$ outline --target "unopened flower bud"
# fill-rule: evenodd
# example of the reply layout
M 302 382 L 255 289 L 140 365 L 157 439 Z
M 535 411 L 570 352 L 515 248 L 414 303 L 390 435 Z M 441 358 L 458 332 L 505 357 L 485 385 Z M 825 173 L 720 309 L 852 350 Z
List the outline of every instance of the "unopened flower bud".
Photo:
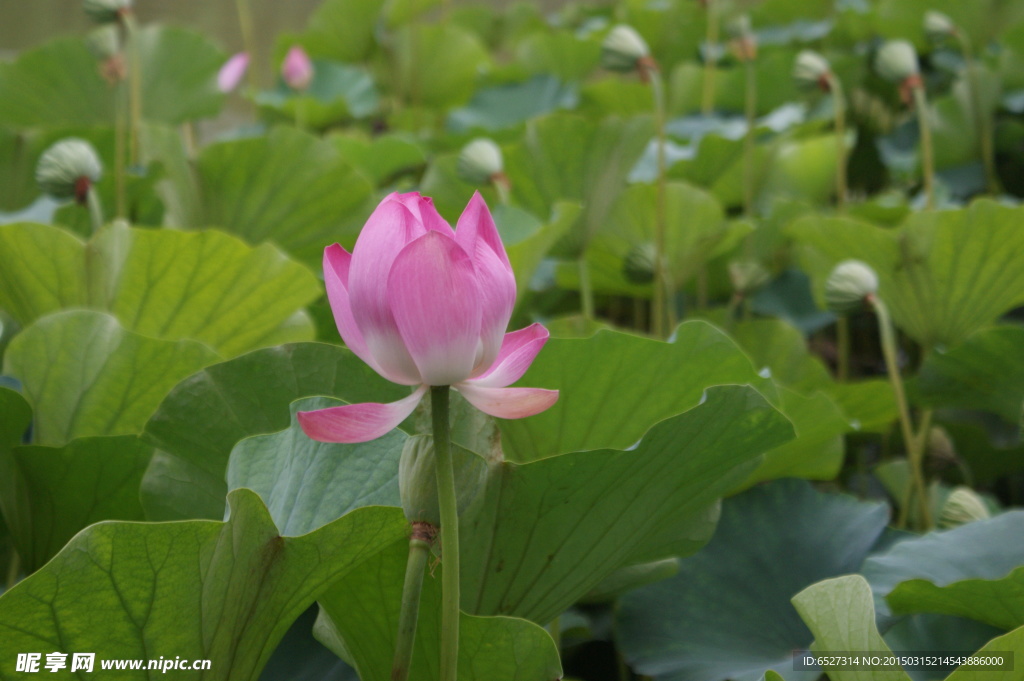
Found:
M 771 273 L 757 261 L 749 260 L 734 260 L 729 263 L 728 272 L 730 280 L 735 291 L 741 294 L 746 294 L 763 286 L 771 278 Z
M 101 23 L 111 23 L 119 21 L 121 15 L 131 10 L 132 4 L 132 0 L 83 0 L 83 8 L 86 14 L 94 20 Z
M 954 527 L 990 517 L 989 510 L 980 496 L 971 488 L 964 486 L 958 486 L 948 496 L 940 512 L 939 525 L 943 527 Z
M 120 30 L 116 24 L 104 24 L 89 32 L 86 39 L 90 51 L 101 61 L 107 60 L 120 54 L 121 50 L 121 41 Z
M 618 24 L 607 35 L 602 45 L 601 63 L 604 68 L 612 71 L 629 72 L 637 70 L 642 64 L 642 60 L 650 60 L 650 49 L 645 41 L 636 30 L 627 25 Z
M 947 431 L 940 426 L 934 426 L 929 430 L 928 437 L 928 452 L 932 458 L 948 462 L 956 462 L 957 456 L 954 444 Z
M 288 52 L 282 65 L 281 75 L 283 79 L 288 86 L 297 91 L 305 90 L 311 84 L 314 74 L 314 67 L 309 57 L 303 48 L 299 46 L 294 46 Z
M 912 44 L 904 40 L 892 40 L 886 42 L 878 51 L 875 58 L 875 69 L 882 78 L 894 83 L 901 84 L 909 78 L 919 75 L 920 69 L 916 52 Z
M 500 176 L 503 172 L 503 156 L 500 148 L 493 140 L 486 138 L 477 138 L 465 145 L 460 152 L 457 163 L 457 172 L 462 179 L 473 184 L 481 185 L 490 183 L 496 176 Z
M 653 243 L 646 242 L 634 246 L 627 255 L 623 263 L 623 274 L 628 281 L 635 284 L 646 284 L 653 281 L 656 258 L 656 250 Z
M 830 90 L 829 80 L 831 73 L 830 63 L 820 53 L 810 50 L 803 50 L 798 54 L 794 63 L 793 76 L 799 86 L 806 89 L 819 88 L 823 90 Z
M 399 463 L 399 489 L 405 516 L 410 523 L 425 522 L 437 527 L 441 526 L 439 504 L 437 496 L 436 461 L 433 435 L 415 435 L 406 440 Z M 487 465 L 481 457 L 457 446 L 452 446 L 452 452 L 458 512 L 462 513 L 473 500 L 486 481 Z
M 828 309 L 838 314 L 847 314 L 860 308 L 868 296 L 876 293 L 879 285 L 877 274 L 869 265 L 857 260 L 847 260 L 838 264 L 830 275 L 826 283 L 825 299 Z
M 930 10 L 925 14 L 923 23 L 925 32 L 928 38 L 933 42 L 941 42 L 957 33 L 957 29 L 956 25 L 949 16 L 941 12 L 933 10 Z
M 53 145 L 42 154 L 36 168 L 36 180 L 39 187 L 43 192 L 59 199 L 75 198 L 79 203 L 85 203 L 89 189 L 100 179 L 102 172 L 102 165 L 93 147 L 86 141 L 75 138 L 68 138 Z
M 245 75 L 249 65 L 250 58 L 248 53 L 243 51 L 232 56 L 221 68 L 218 73 L 217 80 L 218 88 L 221 92 L 226 93 L 233 91 L 240 83 Z

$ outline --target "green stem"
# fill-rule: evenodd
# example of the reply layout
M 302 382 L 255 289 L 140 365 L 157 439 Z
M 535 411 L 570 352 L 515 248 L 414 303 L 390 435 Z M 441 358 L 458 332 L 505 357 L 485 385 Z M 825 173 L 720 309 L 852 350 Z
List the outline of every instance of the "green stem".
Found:
M 498 196 L 499 201 L 502 205 L 506 205 L 509 203 L 510 195 L 510 187 L 508 179 L 503 173 L 499 173 L 491 178 L 491 182 Z
M 714 52 L 717 48 L 719 29 L 717 13 L 717 0 L 707 0 L 707 19 L 705 45 L 708 51 L 705 57 L 701 110 L 704 115 L 710 115 L 714 107 L 715 95 L 715 79 L 717 67 L 717 58 Z
M 837 208 L 840 213 L 844 213 L 848 197 L 847 158 L 846 127 L 846 104 L 841 81 L 833 74 L 829 74 L 828 79 L 829 87 L 833 96 L 837 153 L 836 184 L 836 194 Z
M 926 195 L 926 207 L 929 211 L 934 208 L 935 203 L 934 188 L 934 158 L 932 136 L 929 121 L 928 104 L 925 90 L 923 85 L 914 85 L 913 94 L 919 125 L 921 143 L 922 161 L 924 180 L 924 188 Z
M 746 133 L 744 138 L 743 157 L 743 189 L 744 213 L 747 218 L 753 217 L 754 207 L 754 150 L 757 98 L 755 63 L 753 59 L 746 59 L 744 64 L 745 76 L 745 105 Z
M 924 460 L 927 449 L 929 430 L 930 432 L 933 412 L 930 408 L 921 412 L 919 430 L 913 447 L 910 452 L 912 468 L 920 472 L 920 488 L 918 497 L 920 518 L 920 530 L 927 531 L 933 528 L 928 490 L 923 474 Z
M 671 315 L 667 309 L 672 289 L 665 266 L 666 218 L 667 181 L 666 174 L 666 120 L 664 87 L 661 75 L 655 66 L 645 71 L 650 80 L 654 103 L 654 114 L 657 131 L 657 175 L 655 213 L 655 246 L 653 316 L 653 331 L 655 336 L 661 338 L 667 335 L 667 327 Z
M 849 378 L 850 352 L 850 334 L 849 321 L 847 315 L 841 315 L 837 321 L 837 377 L 840 382 L 846 382 Z
M 967 83 L 976 126 L 976 133 L 979 139 L 979 145 L 989 193 L 996 195 L 1002 192 L 994 161 L 994 147 L 991 122 L 990 118 L 983 108 L 980 85 L 972 45 L 967 35 L 961 31 L 957 31 L 964 57 Z
M 578 257 L 578 266 L 580 282 L 580 289 L 582 312 L 585 319 L 592 320 L 595 314 L 594 299 L 588 264 L 586 258 L 585 252 Z
M 249 57 L 250 62 L 246 75 L 247 83 L 251 93 L 257 91 L 256 75 L 258 70 L 255 60 L 257 55 L 254 26 L 249 0 L 236 0 L 235 5 L 242 39 L 243 49 Z
M 868 300 L 873 307 L 878 318 L 882 349 L 888 373 L 897 404 L 901 430 L 910 465 L 913 487 L 922 498 L 927 499 L 927 490 L 921 464 L 922 457 L 918 451 L 920 443 L 914 432 L 902 378 L 898 366 L 895 330 L 887 307 L 881 299 L 874 295 L 869 295 Z M 932 524 L 927 508 L 923 508 L 921 521 L 926 528 Z M 905 498 L 905 502 L 900 511 L 903 518 L 909 505 L 909 498 Z
M 418 522 L 413 524 L 413 531 L 409 541 L 409 553 L 403 589 L 398 631 L 391 675 L 391 681 L 406 681 L 410 672 L 424 574 L 436 530 L 430 523 Z
M 125 218 L 127 213 L 125 165 L 126 167 L 126 138 L 128 134 L 127 119 L 128 99 L 127 88 L 123 82 L 118 82 L 115 88 L 115 94 L 114 111 L 115 115 L 114 164 L 115 198 L 116 217 Z
M 88 190 L 86 196 L 86 200 L 88 207 L 93 235 L 104 225 L 104 215 L 101 202 L 95 187 L 91 186 Z
M 457 673 L 459 638 L 460 590 L 460 566 L 458 517 L 453 462 L 450 447 L 449 402 L 449 386 L 431 386 L 432 419 L 435 449 L 439 507 L 441 523 L 442 561 L 442 603 L 441 624 L 440 681 L 457 681 Z
M 130 119 L 129 156 L 130 162 L 133 166 L 139 162 L 139 139 L 142 117 L 142 77 L 141 54 L 139 43 L 139 32 L 138 25 L 134 16 L 131 12 L 121 14 L 128 38 L 130 93 Z
M 560 615 L 553 619 L 549 626 L 549 632 L 554 642 L 557 651 L 561 652 L 561 626 Z
M 12 546 L 7 575 L 6 577 L 5 592 L 8 591 L 17 584 L 21 566 L 20 559 L 20 555 Z

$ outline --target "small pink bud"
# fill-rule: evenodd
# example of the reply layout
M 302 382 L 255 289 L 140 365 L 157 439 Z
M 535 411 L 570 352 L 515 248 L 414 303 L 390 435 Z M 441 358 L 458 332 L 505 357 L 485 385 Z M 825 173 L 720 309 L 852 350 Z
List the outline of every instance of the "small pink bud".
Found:
M 286 84 L 293 89 L 298 91 L 305 90 L 310 84 L 314 75 L 313 65 L 308 55 L 302 47 L 294 46 L 288 52 L 282 65 L 282 76 Z
M 227 93 L 232 91 L 239 85 L 247 70 L 249 63 L 249 56 L 247 52 L 241 52 L 234 55 L 223 65 L 218 74 L 218 87 L 221 92 Z

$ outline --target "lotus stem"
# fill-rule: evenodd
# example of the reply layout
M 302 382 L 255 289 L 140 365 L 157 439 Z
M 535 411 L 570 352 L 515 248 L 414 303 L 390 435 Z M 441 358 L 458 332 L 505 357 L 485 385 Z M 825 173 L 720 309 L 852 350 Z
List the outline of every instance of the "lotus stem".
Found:
M 651 66 L 644 70 L 651 84 L 654 103 L 654 113 L 657 132 L 657 168 L 655 218 L 655 260 L 654 264 L 653 331 L 658 338 L 665 337 L 672 313 L 668 309 L 672 296 L 672 285 L 666 269 L 665 248 L 667 226 L 666 209 L 667 190 L 666 185 L 666 113 L 663 81 L 659 70 L 652 60 Z
M 756 78 L 756 67 L 753 59 L 746 59 L 744 63 L 745 79 L 745 109 L 746 129 L 743 152 L 743 189 L 744 215 L 749 218 L 753 217 L 754 207 L 754 149 L 757 99 Z
M 249 0 L 235 0 L 236 9 L 244 51 L 249 55 L 250 60 L 256 61 L 256 46 L 254 26 Z M 247 69 L 246 78 L 250 92 L 255 92 L 257 88 L 256 77 L 257 68 L 255 63 L 250 63 L 250 68 Z
M 17 584 L 21 566 L 20 555 L 12 545 L 11 550 L 11 555 L 9 560 L 8 571 L 6 576 L 5 591 L 8 591 Z
M 829 72 L 827 79 L 830 91 L 833 97 L 837 159 L 836 176 L 836 199 L 838 212 L 844 213 L 848 199 L 847 155 L 846 132 L 846 103 L 841 81 L 833 74 Z
M 705 44 L 708 51 L 705 57 L 701 110 L 704 115 L 710 115 L 714 107 L 715 95 L 715 80 L 717 68 L 717 57 L 714 53 L 718 42 L 719 28 L 717 13 L 717 0 L 706 0 L 707 19 Z
M 426 565 L 437 529 L 425 522 L 413 523 L 413 529 L 409 542 L 409 553 L 403 589 L 398 631 L 391 675 L 391 681 L 406 681 L 409 675 L 417 626 L 422 587 Z
M 104 213 L 102 207 L 101 201 L 96 190 L 95 186 L 90 186 L 86 194 L 86 202 L 89 210 L 92 232 L 94 235 L 104 225 Z
M 134 15 L 130 11 L 121 15 L 128 37 L 130 90 L 129 88 L 130 113 L 129 159 L 132 165 L 137 164 L 139 160 L 139 139 L 142 117 L 142 75 L 141 52 L 139 42 L 139 28 Z
M 875 311 L 878 318 L 882 349 L 890 381 L 897 403 L 900 424 L 911 470 L 912 484 L 908 489 L 900 511 L 901 525 L 905 524 L 912 489 L 919 495 L 919 499 L 923 500 L 921 508 L 921 522 L 924 527 L 931 527 L 930 511 L 927 507 L 927 491 L 922 468 L 923 454 L 920 450 L 923 443 L 914 433 L 902 378 L 898 366 L 895 330 L 886 305 L 877 295 L 871 294 L 866 298 Z
M 927 97 L 923 83 L 918 82 L 912 88 L 914 101 L 918 119 L 920 133 L 924 187 L 926 198 L 926 207 L 929 211 L 935 207 L 934 170 L 934 162 L 933 143 L 929 121 Z
M 983 108 L 980 85 L 977 72 L 975 67 L 977 63 L 969 37 L 961 29 L 955 32 L 960 42 L 965 62 L 966 79 L 973 111 L 988 191 L 995 196 L 1002 192 L 995 166 L 994 157 L 994 146 L 991 120 Z
M 594 318 L 595 312 L 594 298 L 587 259 L 585 250 L 578 258 L 577 264 L 579 273 L 581 302 L 582 313 L 585 319 L 590 320 Z
M 561 618 L 560 615 L 553 619 L 549 626 L 549 631 L 557 651 L 561 652 Z
M 849 321 L 846 315 L 838 316 L 836 329 L 837 339 L 837 377 L 840 382 L 845 382 L 849 379 L 850 367 L 850 334 Z
M 441 624 L 440 681 L 457 681 L 460 603 L 460 565 L 458 516 L 453 461 L 450 446 L 449 399 L 449 386 L 431 386 L 432 420 L 435 447 L 438 496 L 441 524 L 442 562 L 442 603 Z
M 114 114 L 115 116 L 114 163 L 115 201 L 116 217 L 125 218 L 127 214 L 126 187 L 126 158 L 126 138 L 128 134 L 127 115 L 128 103 L 128 95 L 124 84 L 119 81 L 115 88 Z

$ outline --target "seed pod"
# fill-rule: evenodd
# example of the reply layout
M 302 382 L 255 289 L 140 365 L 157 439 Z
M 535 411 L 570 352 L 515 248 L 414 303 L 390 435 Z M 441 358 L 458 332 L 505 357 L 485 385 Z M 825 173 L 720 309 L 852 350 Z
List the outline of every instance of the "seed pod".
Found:
M 831 74 L 830 63 L 820 54 L 811 50 L 803 50 L 798 54 L 794 63 L 793 76 L 799 86 L 806 89 L 819 88 L 826 91 L 830 89 L 829 80 Z
M 949 16 L 941 12 L 933 10 L 930 10 L 925 14 L 923 23 L 925 32 L 928 38 L 933 42 L 938 43 L 943 41 L 956 34 L 957 30 L 956 25 Z
M 971 488 L 964 486 L 958 486 L 950 494 L 943 505 L 940 514 L 939 525 L 943 527 L 954 527 L 990 517 L 989 510 L 980 496 Z
M 400 495 L 407 520 L 412 523 L 425 522 L 437 527 L 441 527 L 439 504 L 437 496 L 436 463 L 433 435 L 416 435 L 408 439 L 404 445 L 399 464 L 399 481 Z M 462 514 L 483 487 L 486 481 L 487 465 L 481 457 L 454 445 L 452 451 L 458 512 Z
M 894 83 L 901 84 L 908 79 L 919 74 L 920 70 L 916 52 L 912 44 L 904 40 L 891 40 L 882 45 L 876 54 L 874 65 L 877 72 L 882 78 Z
M 628 25 L 618 24 L 607 35 L 602 45 L 601 63 L 604 68 L 612 71 L 629 72 L 637 70 L 642 60 L 650 58 L 650 50 L 647 44 L 637 31 Z
M 878 277 L 874 270 L 866 264 L 857 260 L 847 260 L 838 264 L 830 275 L 826 283 L 825 299 L 828 309 L 838 314 L 847 314 L 855 311 L 862 306 L 867 296 L 875 294 L 878 288 Z
M 458 157 L 457 168 L 458 175 L 467 182 L 479 185 L 488 184 L 494 177 L 503 173 L 503 156 L 500 148 L 493 140 L 486 138 L 476 138 L 463 147 Z
M 86 141 L 76 138 L 68 138 L 53 145 L 42 154 L 36 168 L 36 180 L 41 191 L 59 199 L 75 198 L 79 203 L 84 203 L 90 187 L 98 181 L 102 174 L 102 165 L 93 147 Z
M 628 281 L 635 284 L 646 284 L 653 281 L 656 258 L 656 250 L 653 243 L 646 242 L 634 246 L 627 255 L 623 263 L 623 274 Z
M 83 0 L 83 8 L 86 14 L 99 23 L 110 23 L 119 21 L 121 15 L 131 10 L 132 4 L 132 0 Z

